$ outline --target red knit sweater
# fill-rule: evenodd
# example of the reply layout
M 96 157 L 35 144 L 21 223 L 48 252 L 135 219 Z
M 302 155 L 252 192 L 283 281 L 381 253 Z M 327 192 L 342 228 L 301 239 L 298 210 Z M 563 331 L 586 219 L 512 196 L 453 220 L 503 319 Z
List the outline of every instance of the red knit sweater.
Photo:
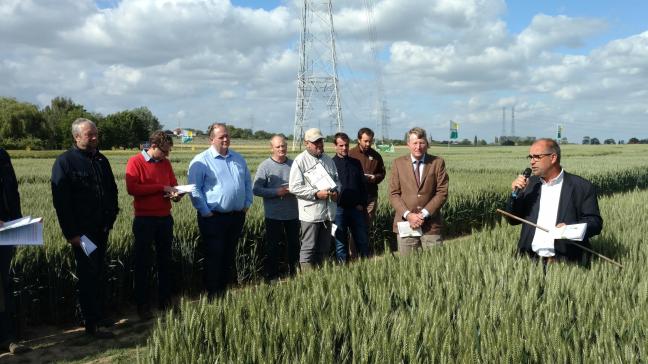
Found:
M 147 162 L 141 152 L 129 159 L 126 166 L 126 185 L 128 193 L 134 197 L 133 203 L 135 216 L 166 216 L 170 215 L 171 205 L 170 199 L 164 197 L 164 186 L 177 186 L 177 181 L 170 162 L 166 159 L 156 162 Z

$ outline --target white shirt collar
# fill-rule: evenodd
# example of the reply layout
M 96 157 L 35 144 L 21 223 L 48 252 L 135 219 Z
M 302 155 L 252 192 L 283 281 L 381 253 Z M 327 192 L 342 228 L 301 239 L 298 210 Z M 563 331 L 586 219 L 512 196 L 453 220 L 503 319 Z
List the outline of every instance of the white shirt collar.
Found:
M 412 156 L 414 155 L 410 154 L 411 162 L 413 164 L 418 160 Z M 426 157 L 425 153 L 420 160 L 421 163 L 424 163 L 425 161 L 425 155 Z
M 564 176 L 564 169 L 561 169 L 560 174 L 551 180 L 547 181 L 543 180 L 545 179 L 540 178 L 541 181 L 543 185 L 553 186 L 558 184 L 562 183 Z

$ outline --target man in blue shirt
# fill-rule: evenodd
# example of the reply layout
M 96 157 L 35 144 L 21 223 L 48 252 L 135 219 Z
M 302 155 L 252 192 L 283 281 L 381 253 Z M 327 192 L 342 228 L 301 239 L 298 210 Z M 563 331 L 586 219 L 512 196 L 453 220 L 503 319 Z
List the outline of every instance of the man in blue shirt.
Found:
M 197 211 L 199 228 L 204 245 L 205 263 L 205 280 L 209 296 L 221 295 L 225 292 L 227 284 L 236 281 L 236 268 L 235 263 L 237 242 L 242 231 L 245 220 L 245 215 L 253 200 L 251 178 L 246 162 L 241 155 L 229 149 L 230 143 L 230 137 L 226 125 L 221 123 L 213 123 L 208 130 L 211 147 L 195 156 L 189 165 L 188 178 L 190 184 L 196 184 L 191 196 L 192 203 Z

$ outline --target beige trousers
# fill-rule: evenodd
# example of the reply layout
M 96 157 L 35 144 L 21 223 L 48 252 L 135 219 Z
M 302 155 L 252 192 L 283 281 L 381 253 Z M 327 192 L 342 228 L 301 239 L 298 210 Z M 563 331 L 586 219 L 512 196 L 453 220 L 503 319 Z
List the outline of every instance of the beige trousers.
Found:
M 421 237 L 400 237 L 397 233 L 397 239 L 398 249 L 399 255 L 404 256 L 410 255 L 414 252 L 439 246 L 443 246 L 443 241 L 441 235 L 424 235 Z

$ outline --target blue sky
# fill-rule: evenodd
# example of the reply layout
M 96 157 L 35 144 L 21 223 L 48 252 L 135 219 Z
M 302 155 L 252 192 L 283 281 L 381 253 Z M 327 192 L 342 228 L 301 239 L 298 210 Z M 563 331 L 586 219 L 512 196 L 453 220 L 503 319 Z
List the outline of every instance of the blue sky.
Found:
M 600 1 L 404 0 L 373 0 L 377 43 L 387 106 L 390 110 L 391 136 L 399 136 L 412 126 L 422 126 L 440 140 L 448 133 L 448 119 L 460 122 L 460 137 L 492 140 L 501 133 L 501 107 L 516 109 L 516 134 L 520 136 L 553 136 L 558 123 L 563 124 L 570 142 L 579 142 L 584 135 L 628 140 L 631 136 L 648 137 L 648 21 L 648 1 Z M 0 94 L 45 107 L 55 96 L 65 96 L 103 114 L 147 105 L 164 125 L 203 128 L 218 119 L 248 128 L 253 118 L 255 128 L 291 134 L 294 122 L 300 10 L 297 1 L 159 0 L 59 0 L 55 2 L 3 0 L 0 12 L 6 20 L 0 28 L 0 80 Z M 333 2 L 345 127 L 352 135 L 359 126 L 375 126 L 374 104 L 377 92 L 363 0 L 347 0 Z M 312 115 L 321 118 L 326 114 L 319 110 Z
M 272 9 L 282 4 L 284 1 L 270 0 L 252 0 L 248 1 L 244 0 L 234 0 L 231 4 L 238 6 L 256 8 L 262 8 L 268 10 Z
M 530 1 L 517 0 L 517 1 L 506 1 L 507 11 L 503 18 L 511 32 L 518 33 L 528 26 L 531 20 L 536 14 L 541 13 L 548 15 L 558 15 L 565 14 L 577 17 L 587 17 L 603 19 L 609 24 L 609 28 L 604 32 L 588 40 L 587 44 L 582 48 L 581 52 L 588 51 L 594 47 L 599 46 L 611 40 L 642 32 L 646 30 L 648 22 L 648 1 L 638 0 L 627 0 L 613 1 L 599 0 L 577 1 L 560 1 L 552 0 Z

